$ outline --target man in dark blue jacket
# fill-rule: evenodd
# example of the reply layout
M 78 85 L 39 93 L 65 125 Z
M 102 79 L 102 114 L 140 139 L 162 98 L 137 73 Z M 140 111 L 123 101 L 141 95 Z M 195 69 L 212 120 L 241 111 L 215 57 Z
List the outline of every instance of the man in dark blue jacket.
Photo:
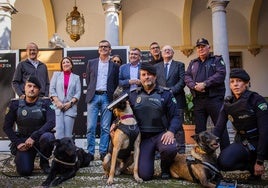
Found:
M 142 63 L 140 69 L 140 78 L 142 86 L 131 92 L 129 98 L 133 110 L 138 122 L 141 133 L 141 138 L 139 162 L 138 169 L 139 175 L 144 181 L 152 179 L 154 172 L 154 163 L 155 151 L 159 151 L 161 160 L 162 179 L 166 179 L 170 177 L 169 172 L 169 168 L 173 160 L 177 153 L 176 142 L 174 136 L 182 125 L 182 116 L 179 115 L 178 108 L 175 97 L 173 95 L 170 90 L 156 85 L 156 68 L 149 63 Z
M 16 153 L 15 162 L 18 173 L 23 176 L 30 176 L 34 168 L 34 161 L 38 149 L 44 156 L 40 156 L 40 166 L 45 173 L 49 173 L 49 163 L 48 159 L 52 153 L 53 146 L 50 142 L 54 140 L 55 138 L 52 130 L 55 126 L 55 112 L 52 104 L 49 98 L 39 98 L 39 94 L 41 86 L 39 81 L 36 77 L 30 76 L 26 81 L 24 89 L 25 91 L 25 99 L 12 99 L 7 109 L 3 129 L 7 135 L 15 149 Z M 14 124 L 16 121 L 18 132 L 14 132 Z
M 197 40 L 196 45 L 197 50 L 198 58 L 191 61 L 185 73 L 185 83 L 189 88 L 194 97 L 193 101 L 194 105 L 194 115 L 196 127 L 195 133 L 199 133 L 206 130 L 207 120 L 208 116 L 210 116 L 215 126 L 217 121 L 220 109 L 222 105 L 225 94 L 225 86 L 224 79 L 225 81 L 226 71 L 225 64 L 221 56 L 214 56 L 210 54 L 210 48 L 208 40 L 202 38 Z M 229 144 L 229 137 L 226 129 L 221 139 L 221 150 Z

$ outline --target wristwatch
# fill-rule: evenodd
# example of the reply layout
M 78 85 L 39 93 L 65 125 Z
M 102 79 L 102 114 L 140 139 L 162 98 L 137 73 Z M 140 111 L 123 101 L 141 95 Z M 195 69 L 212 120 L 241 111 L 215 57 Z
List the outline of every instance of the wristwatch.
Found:
M 70 101 L 71 106 L 73 106 L 74 102 L 73 104 L 73 101 Z

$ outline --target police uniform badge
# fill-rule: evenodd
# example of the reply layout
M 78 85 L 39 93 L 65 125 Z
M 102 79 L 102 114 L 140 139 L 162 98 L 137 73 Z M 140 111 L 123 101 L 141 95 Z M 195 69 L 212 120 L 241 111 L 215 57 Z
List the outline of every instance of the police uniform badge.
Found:
M 224 61 L 222 60 L 219 62 L 223 65 L 225 65 Z
M 136 103 L 140 103 L 141 101 L 141 97 L 137 97 L 136 102 Z
M 267 110 L 267 103 L 262 103 L 258 105 L 258 108 L 263 111 Z
M 228 115 L 228 119 L 232 122 L 234 121 L 233 117 L 230 115 Z
M 173 104 L 174 102 L 176 105 L 177 102 L 175 98 L 176 97 L 172 97 Z
M 27 116 L 27 111 L 26 110 L 22 110 L 22 112 L 21 112 L 23 116 Z

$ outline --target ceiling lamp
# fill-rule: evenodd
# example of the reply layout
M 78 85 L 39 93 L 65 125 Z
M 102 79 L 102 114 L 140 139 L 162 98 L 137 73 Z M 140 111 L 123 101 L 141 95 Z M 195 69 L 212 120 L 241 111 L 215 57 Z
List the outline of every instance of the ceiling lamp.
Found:
M 79 40 L 81 35 L 84 34 L 85 31 L 84 26 L 84 17 L 79 14 L 81 13 L 77 11 L 76 0 L 75 1 L 75 7 L 74 5 L 73 10 L 69 15 L 67 12 L 66 21 L 66 31 L 70 36 L 71 39 L 76 42 L 78 40 Z

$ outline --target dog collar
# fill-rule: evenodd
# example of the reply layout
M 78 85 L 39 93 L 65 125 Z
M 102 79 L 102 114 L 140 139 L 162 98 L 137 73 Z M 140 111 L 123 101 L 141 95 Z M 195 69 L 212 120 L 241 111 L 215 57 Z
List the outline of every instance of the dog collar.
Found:
M 68 166 L 72 166 L 76 165 L 77 161 L 78 161 L 78 157 L 76 157 L 75 162 L 71 163 L 62 161 L 63 160 L 60 160 L 55 157 L 52 159 L 57 162 Z
M 120 120 L 123 120 L 129 118 L 134 118 L 134 115 L 132 114 L 127 114 L 129 115 L 124 115 L 120 117 Z

